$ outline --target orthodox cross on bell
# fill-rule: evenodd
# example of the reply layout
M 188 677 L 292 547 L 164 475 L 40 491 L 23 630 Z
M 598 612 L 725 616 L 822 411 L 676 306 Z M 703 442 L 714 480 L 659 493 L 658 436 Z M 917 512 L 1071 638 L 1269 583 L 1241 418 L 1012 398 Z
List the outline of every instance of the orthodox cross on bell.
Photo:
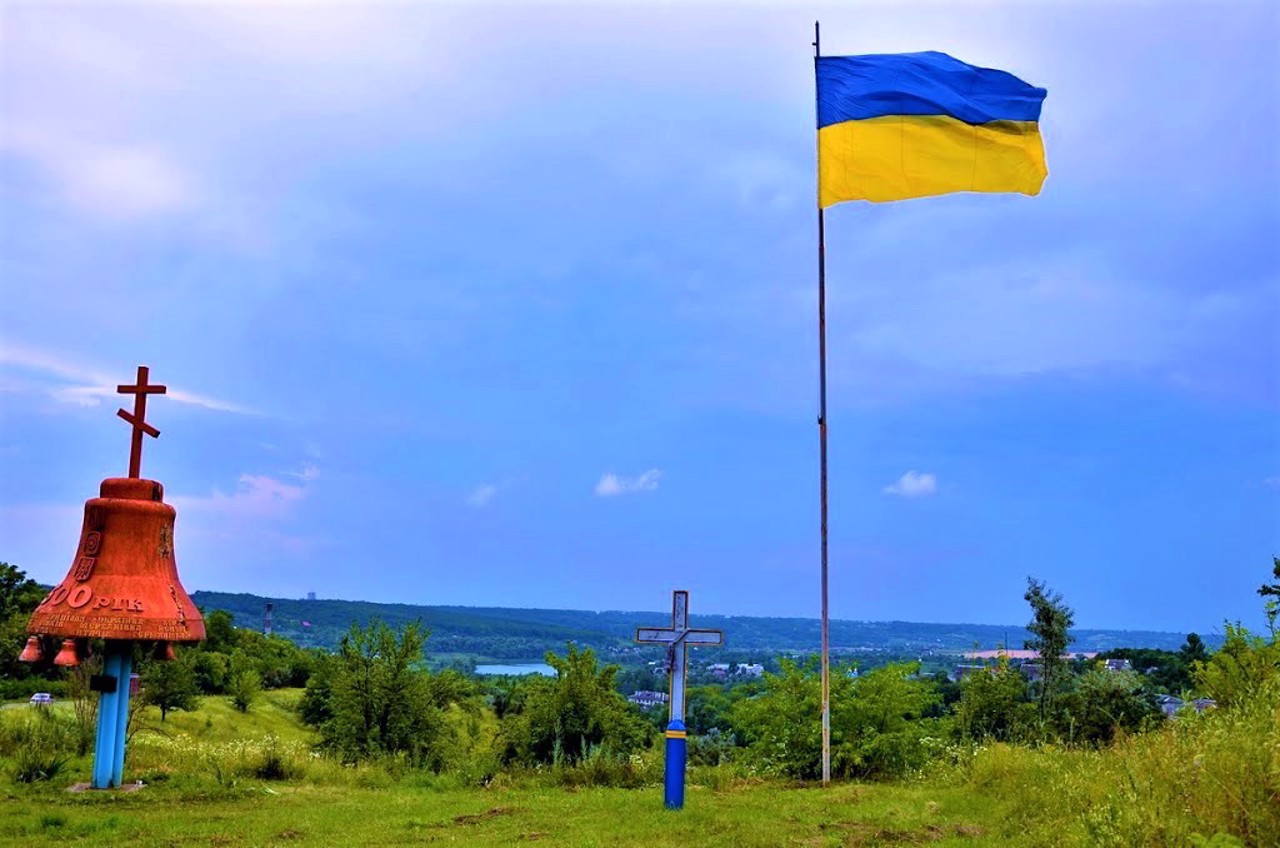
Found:
M 138 366 L 136 385 L 118 385 L 117 392 L 123 394 L 135 394 L 134 411 L 130 413 L 123 409 L 118 410 L 117 415 L 132 425 L 132 435 L 129 472 L 129 478 L 139 478 L 143 438 L 144 433 L 152 437 L 158 437 L 160 431 L 145 422 L 146 403 L 147 394 L 165 394 L 168 388 L 163 385 L 148 385 L 149 370 L 148 366 Z
M 723 633 L 719 630 L 690 628 L 688 612 L 688 590 L 675 590 L 673 596 L 672 626 L 665 628 L 638 628 L 635 641 L 642 643 L 668 644 L 668 663 L 670 670 L 670 719 L 683 721 L 685 714 L 685 689 L 687 658 L 687 645 L 717 646 L 723 644 Z

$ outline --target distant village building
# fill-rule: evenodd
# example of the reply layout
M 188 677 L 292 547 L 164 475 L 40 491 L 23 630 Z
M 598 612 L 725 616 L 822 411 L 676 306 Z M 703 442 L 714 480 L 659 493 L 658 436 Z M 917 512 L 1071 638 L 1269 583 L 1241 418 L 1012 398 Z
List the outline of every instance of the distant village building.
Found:
M 648 709 L 667 705 L 669 701 L 669 694 L 660 692 L 647 690 L 641 690 L 633 693 L 627 698 L 628 701 L 639 706 L 643 709 Z
M 1205 698 L 1195 699 L 1188 702 L 1171 695 L 1164 694 L 1156 696 L 1157 704 L 1164 715 L 1168 718 L 1174 718 L 1181 709 L 1188 706 L 1194 709 L 1197 713 L 1201 713 L 1209 709 L 1216 708 L 1216 702 L 1212 699 Z
M 963 655 L 965 659 L 976 660 L 995 660 L 1006 658 L 1012 661 L 1021 661 L 1036 660 L 1040 658 L 1038 652 L 1033 650 L 1007 649 L 988 650 L 965 652 Z M 1095 658 L 1099 652 L 1064 652 L 1061 658 L 1069 660 L 1082 658 L 1089 659 Z
M 730 666 L 726 663 L 715 663 L 707 665 L 707 669 L 711 676 L 720 679 L 728 677 Z
M 1133 670 L 1131 661 L 1127 659 L 1110 659 L 1105 661 L 1106 670 L 1112 672 L 1125 672 Z
M 954 682 L 958 682 L 970 675 L 980 671 L 990 670 L 990 666 L 965 664 L 954 666 L 952 670 L 948 675 L 948 679 Z
M 763 664 L 738 663 L 736 667 L 736 673 L 743 676 L 750 677 L 762 677 L 764 670 Z

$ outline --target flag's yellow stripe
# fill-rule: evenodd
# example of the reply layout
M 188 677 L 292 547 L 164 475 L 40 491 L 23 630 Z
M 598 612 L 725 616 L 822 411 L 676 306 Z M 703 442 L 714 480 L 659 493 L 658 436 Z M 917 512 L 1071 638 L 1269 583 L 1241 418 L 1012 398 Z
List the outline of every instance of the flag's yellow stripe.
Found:
M 1048 171 L 1037 121 L 997 121 L 974 125 L 946 116 L 886 116 L 831 124 L 819 129 L 819 204 L 824 208 L 849 200 L 890 201 L 962 191 L 1038 194 Z

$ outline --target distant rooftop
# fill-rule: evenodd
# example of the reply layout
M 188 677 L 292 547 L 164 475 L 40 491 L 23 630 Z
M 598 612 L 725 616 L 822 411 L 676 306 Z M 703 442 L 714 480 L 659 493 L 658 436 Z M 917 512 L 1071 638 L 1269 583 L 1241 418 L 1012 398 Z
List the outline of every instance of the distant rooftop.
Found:
M 1040 658 L 1038 652 L 1031 650 L 1017 650 L 998 649 L 992 650 L 965 652 L 963 656 L 967 659 L 997 659 L 1004 657 L 1013 660 L 1035 660 Z M 1065 652 L 1062 657 L 1068 659 L 1083 658 L 1090 659 L 1097 656 L 1098 652 Z

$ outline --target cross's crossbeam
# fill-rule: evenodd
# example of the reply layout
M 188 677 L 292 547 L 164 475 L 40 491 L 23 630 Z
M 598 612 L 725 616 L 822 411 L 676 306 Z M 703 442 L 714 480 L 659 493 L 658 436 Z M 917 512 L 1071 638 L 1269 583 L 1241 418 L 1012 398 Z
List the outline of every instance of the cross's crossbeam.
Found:
M 670 628 L 638 628 L 636 637 L 636 641 L 642 643 L 657 643 L 661 644 L 682 642 L 693 645 L 721 645 L 723 641 L 723 632 L 716 630 L 705 630 L 687 629 L 681 632 Z

